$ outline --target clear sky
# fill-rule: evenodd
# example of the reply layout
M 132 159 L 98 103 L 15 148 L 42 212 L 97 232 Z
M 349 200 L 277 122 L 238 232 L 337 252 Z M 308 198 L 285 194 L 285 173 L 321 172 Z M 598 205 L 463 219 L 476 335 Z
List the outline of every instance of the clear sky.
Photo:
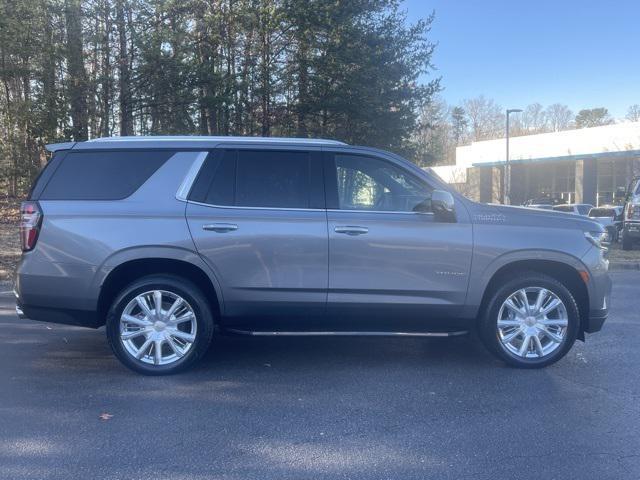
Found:
M 449 103 L 456 104 L 462 99 L 482 94 L 495 100 L 505 108 L 518 108 L 537 101 L 546 106 L 556 102 L 566 104 L 575 112 L 583 108 L 606 107 L 614 117 L 624 117 L 630 104 L 640 104 L 640 0 L 476 0 L 405 0 L 403 6 L 411 23 L 435 10 L 436 15 L 431 38 L 439 44 L 433 59 L 445 89 L 441 94 Z

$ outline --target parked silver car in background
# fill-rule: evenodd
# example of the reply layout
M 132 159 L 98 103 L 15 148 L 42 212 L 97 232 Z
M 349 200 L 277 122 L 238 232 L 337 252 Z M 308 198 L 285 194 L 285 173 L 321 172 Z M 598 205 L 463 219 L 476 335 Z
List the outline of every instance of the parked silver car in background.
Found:
M 322 140 L 214 137 L 123 137 L 49 146 L 55 154 L 34 185 L 28 200 L 22 206 L 21 237 L 24 251 L 16 276 L 17 313 L 23 318 L 95 327 L 106 325 L 107 338 L 116 356 L 129 368 L 145 374 L 168 374 L 184 369 L 200 358 L 217 335 L 356 335 L 449 336 L 477 328 L 484 343 L 496 356 L 513 366 L 528 368 L 542 367 L 559 360 L 584 333 L 600 330 L 607 316 L 611 286 L 603 227 L 587 218 L 519 207 L 487 205 L 470 201 L 412 163 L 385 151 Z
M 594 206 L 590 204 L 561 204 L 553 206 L 553 210 L 561 212 L 570 213 L 583 216 L 588 216 L 589 212 Z
M 624 207 L 622 206 L 602 206 L 600 207 L 595 207 L 590 210 L 588 216 L 602 225 L 608 233 L 610 242 L 618 242 L 619 234 L 622 228 L 623 211 Z
M 626 202 L 624 209 L 623 221 L 622 242 L 624 250 L 631 250 L 635 244 L 640 243 L 640 176 L 633 179 L 628 189 Z

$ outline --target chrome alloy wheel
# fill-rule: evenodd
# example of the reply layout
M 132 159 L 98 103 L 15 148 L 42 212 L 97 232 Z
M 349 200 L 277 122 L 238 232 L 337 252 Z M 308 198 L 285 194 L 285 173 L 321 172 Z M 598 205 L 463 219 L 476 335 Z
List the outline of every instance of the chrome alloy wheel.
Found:
M 550 354 L 559 348 L 566 337 L 568 325 L 568 315 L 566 307 L 560 298 L 551 291 L 541 287 L 527 287 L 512 293 L 503 303 L 499 311 L 497 323 L 498 336 L 503 348 L 512 354 L 525 359 L 540 359 Z
M 154 290 L 139 294 L 128 303 L 124 309 L 120 319 L 120 340 L 128 353 L 135 358 L 145 363 L 155 365 L 167 365 L 175 362 L 186 355 L 193 346 L 196 338 L 197 328 L 196 316 L 192 308 L 186 300 L 174 293 L 162 290 Z

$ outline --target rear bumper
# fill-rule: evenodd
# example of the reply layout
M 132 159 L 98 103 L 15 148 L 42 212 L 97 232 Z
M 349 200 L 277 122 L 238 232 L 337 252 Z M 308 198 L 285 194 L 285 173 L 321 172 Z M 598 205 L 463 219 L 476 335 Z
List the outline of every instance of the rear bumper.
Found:
M 21 319 L 27 319 L 39 321 L 92 328 L 98 328 L 103 325 L 95 311 L 90 311 L 69 309 L 49 308 L 24 305 L 18 296 L 16 300 L 16 315 Z
M 625 237 L 631 239 L 635 241 L 640 241 L 640 222 L 626 221 L 623 228 Z

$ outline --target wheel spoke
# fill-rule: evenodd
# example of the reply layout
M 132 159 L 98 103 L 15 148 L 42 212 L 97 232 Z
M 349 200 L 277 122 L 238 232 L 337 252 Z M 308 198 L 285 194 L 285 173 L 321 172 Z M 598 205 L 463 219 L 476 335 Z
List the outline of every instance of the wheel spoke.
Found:
M 541 331 L 549 338 L 554 342 L 557 343 L 561 343 L 563 339 L 561 336 L 555 333 L 551 332 L 548 328 L 544 327 Z
M 499 320 L 498 323 L 498 327 L 501 328 L 514 327 L 518 327 L 520 326 L 522 322 L 518 320 Z
M 123 314 L 122 316 L 122 320 L 127 323 L 142 327 L 146 327 L 151 325 L 151 322 L 146 319 L 147 318 L 140 319 L 136 317 L 127 314 Z
M 534 346 L 537 353 L 539 357 L 543 357 L 544 355 L 543 347 L 539 338 L 536 334 L 533 337 Z
M 138 359 L 140 359 L 146 355 L 153 341 L 150 337 L 143 344 L 134 356 Z
M 185 314 L 172 320 L 170 320 L 170 323 L 176 325 L 184 322 L 193 320 L 195 315 L 191 312 L 189 312 Z
M 525 357 L 528 352 L 530 348 L 531 335 L 525 335 L 524 340 L 519 350 L 518 351 L 518 355 L 522 357 Z
M 549 302 L 540 312 L 540 314 L 545 315 L 547 315 L 554 310 L 559 307 L 562 303 L 558 298 L 555 298 Z
M 525 289 L 522 289 L 517 292 L 519 298 L 523 305 L 525 315 L 529 315 L 530 313 L 530 307 L 527 295 Z
M 161 363 L 162 359 L 162 347 L 163 341 L 161 340 L 156 340 L 154 343 L 154 348 L 153 346 L 154 354 L 154 363 L 155 365 L 159 365 Z
M 546 326 L 553 326 L 564 327 L 568 326 L 568 319 L 566 318 L 561 318 L 557 319 L 544 319 L 539 321 L 540 324 Z
M 162 293 L 159 291 L 154 291 L 153 293 L 154 303 L 155 315 L 156 313 L 156 318 L 160 318 L 162 311 Z
M 139 330 L 133 331 L 127 331 L 122 333 L 121 335 L 121 339 L 124 340 L 130 340 L 134 338 L 136 338 L 142 335 L 148 335 L 150 332 L 150 330 L 149 330 L 145 328 Z
M 516 337 L 522 333 L 521 329 L 517 327 L 517 329 L 502 337 L 502 342 L 506 344 L 507 343 L 511 343 Z
M 170 335 L 167 335 L 166 339 L 168 344 L 173 351 L 178 357 L 183 357 L 184 353 L 180 347 L 178 346 Z
M 173 303 L 165 315 L 165 318 L 170 319 L 170 318 L 184 302 L 182 298 L 178 297 Z
M 546 289 L 542 288 L 539 292 L 536 301 L 534 308 L 534 313 L 538 313 L 541 309 L 544 304 L 544 303 L 547 298 L 548 292 Z
M 178 330 L 174 330 L 169 333 L 170 336 L 175 337 L 189 343 L 193 343 L 195 340 L 195 336 L 191 334 Z
M 153 315 L 148 304 L 147 303 L 146 298 L 140 295 L 141 296 L 137 296 L 135 300 L 143 312 L 146 317 L 152 317 Z
M 516 317 L 523 317 L 525 316 L 525 312 L 519 307 L 514 303 L 512 298 L 510 298 L 505 301 L 504 305 L 516 315 Z

